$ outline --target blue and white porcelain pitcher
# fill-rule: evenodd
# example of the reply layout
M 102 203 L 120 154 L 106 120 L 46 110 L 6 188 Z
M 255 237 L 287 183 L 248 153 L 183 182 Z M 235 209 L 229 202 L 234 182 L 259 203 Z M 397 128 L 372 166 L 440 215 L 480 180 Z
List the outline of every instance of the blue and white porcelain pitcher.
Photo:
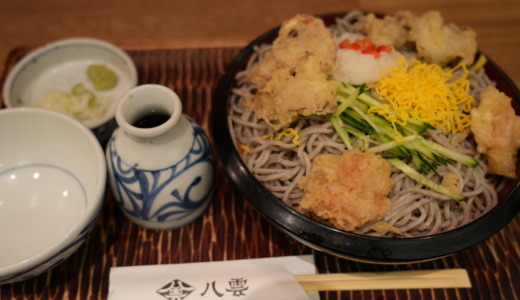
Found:
M 136 87 L 123 96 L 118 105 L 115 118 L 119 126 L 114 132 L 107 146 L 106 153 L 110 184 L 113 194 L 121 209 L 128 218 L 137 224 L 147 228 L 160 230 L 178 228 L 191 222 L 204 212 L 211 200 L 214 188 L 215 164 L 209 141 L 201 127 L 190 118 L 182 113 L 182 104 L 175 92 L 165 86 L 150 84 Z

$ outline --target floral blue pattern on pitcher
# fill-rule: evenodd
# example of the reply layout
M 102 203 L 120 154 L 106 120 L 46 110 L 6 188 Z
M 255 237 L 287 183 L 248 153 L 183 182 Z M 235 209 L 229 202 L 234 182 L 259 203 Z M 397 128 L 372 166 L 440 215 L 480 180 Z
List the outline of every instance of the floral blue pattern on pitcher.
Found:
M 131 220 L 141 226 L 152 229 L 174 229 L 185 225 L 193 221 L 204 212 L 211 200 L 214 188 L 215 163 L 210 143 L 202 128 L 192 119 L 181 113 L 182 107 L 177 95 L 166 87 L 155 85 L 144 85 L 136 88 L 128 93 L 120 102 L 116 116 L 120 128 L 116 129 L 107 146 L 106 153 L 110 183 L 114 196 L 124 214 Z M 135 121 L 148 112 L 152 116 L 159 111 L 166 115 L 158 124 L 142 127 L 137 126 Z
M 112 164 L 112 171 L 115 176 L 117 195 L 116 199 L 126 198 L 132 207 L 126 207 L 120 202 L 121 207 L 127 215 L 149 221 L 164 222 L 175 220 L 182 220 L 189 217 L 192 212 L 202 207 L 212 195 L 212 190 L 204 189 L 204 194 L 194 196 L 199 185 L 212 182 L 213 176 L 196 172 L 190 172 L 190 169 L 196 168 L 200 164 L 214 165 L 214 160 L 208 139 L 202 130 L 193 120 L 189 119 L 194 127 L 194 139 L 190 150 L 182 160 L 169 167 L 157 170 L 140 170 L 138 165 L 129 165 L 124 162 L 113 147 L 112 140 L 109 145 Z M 162 193 L 169 193 L 176 201 L 159 204 L 155 204 L 157 196 Z M 177 179 L 189 182 L 189 184 L 179 186 L 174 184 Z

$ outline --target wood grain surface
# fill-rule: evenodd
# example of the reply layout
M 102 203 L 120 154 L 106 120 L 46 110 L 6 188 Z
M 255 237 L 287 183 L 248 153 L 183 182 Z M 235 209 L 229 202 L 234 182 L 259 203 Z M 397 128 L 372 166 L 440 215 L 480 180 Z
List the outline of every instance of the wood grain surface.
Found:
M 470 27 L 476 31 L 479 48 L 495 60 L 511 77 L 516 84 L 520 87 L 520 61 L 518 53 L 520 46 L 520 1 L 516 0 L 283 0 L 155 0 L 151 1 L 129 0 L 44 0 L 27 0 L 23 1 L 9 0 L 0 0 L 0 63 L 4 62 L 10 51 L 16 47 L 30 45 L 38 45 L 64 38 L 84 36 L 99 38 L 128 47 L 158 49 L 244 46 L 255 37 L 298 13 L 318 14 L 356 10 L 391 13 L 401 10 L 409 10 L 415 13 L 423 13 L 429 10 L 439 10 L 447 21 Z
M 320 292 L 321 299 L 520 299 L 520 263 L 520 218 L 516 217 L 510 224 L 485 242 L 450 256 L 427 262 L 402 265 L 374 265 L 340 259 L 330 255 L 312 250 L 291 238 L 266 221 L 237 191 L 228 179 L 220 163 L 217 163 L 217 188 L 213 201 L 203 215 L 194 222 L 177 230 L 153 231 L 136 226 L 123 216 L 109 191 L 107 191 L 102 213 L 91 235 L 75 254 L 51 271 L 28 281 L 0 286 L 0 299 L 107 299 L 110 268 L 117 266 L 129 266 L 213 261 L 309 254 L 313 253 L 319 273 L 358 272 L 467 268 L 473 288 L 447 289 L 382 290 L 330 292 Z M 240 49 L 236 47 L 140 50 L 136 49 L 127 51 L 138 67 L 139 83 L 158 83 L 174 89 L 181 97 L 185 113 L 195 119 L 212 138 L 209 122 L 213 91 L 226 66 Z M 27 52 L 29 48 L 17 48 L 11 52 L 0 78 L 1 83 L 18 58 Z M 7 127 L 0 130 L 12 130 Z

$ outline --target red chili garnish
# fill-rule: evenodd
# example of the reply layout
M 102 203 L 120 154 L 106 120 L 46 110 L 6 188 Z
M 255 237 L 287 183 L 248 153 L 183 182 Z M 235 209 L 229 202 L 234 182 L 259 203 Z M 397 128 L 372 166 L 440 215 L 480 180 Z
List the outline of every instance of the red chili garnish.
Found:
M 364 54 L 368 54 L 373 55 L 376 59 L 380 57 L 382 51 L 383 52 L 391 53 L 393 49 L 391 47 L 384 45 L 378 46 L 376 47 L 372 42 L 370 38 L 366 37 L 361 39 L 358 39 L 352 43 L 347 39 L 344 40 L 339 43 L 339 48 L 344 49 L 354 50 L 356 51 L 360 50 Z
M 366 38 L 356 40 L 356 44 L 357 42 L 361 47 L 364 50 L 368 51 L 375 50 L 375 46 L 370 39 L 371 38 L 366 37 Z
M 384 45 L 380 45 L 382 46 L 378 46 L 377 49 L 378 52 L 383 52 L 392 53 L 392 48 L 390 46 Z
M 375 58 L 379 58 L 380 57 L 380 53 L 375 49 L 366 49 L 361 52 L 364 54 L 370 54 L 374 56 Z
M 356 50 L 360 50 L 363 48 L 360 45 L 356 44 L 351 44 L 346 48 L 349 49 L 354 50 L 358 51 Z
M 345 39 L 339 43 L 339 48 L 343 49 L 347 49 L 347 47 L 349 47 L 351 45 L 348 39 Z

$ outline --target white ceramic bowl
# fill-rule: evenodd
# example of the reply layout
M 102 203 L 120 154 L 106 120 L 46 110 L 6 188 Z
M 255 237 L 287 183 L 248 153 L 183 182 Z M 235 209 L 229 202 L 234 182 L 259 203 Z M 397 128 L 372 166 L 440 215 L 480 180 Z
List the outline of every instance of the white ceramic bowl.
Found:
M 94 225 L 103 202 L 106 180 L 106 166 L 103 151 L 99 142 L 92 132 L 75 119 L 55 111 L 33 108 L 0 109 L 0 198 L 0 284 L 15 282 L 36 276 L 59 264 L 74 252 L 84 241 Z
M 50 90 L 58 90 L 69 92 L 76 83 L 83 83 L 85 87 L 94 92 L 96 96 L 110 99 L 111 103 L 101 118 L 94 120 L 84 121 L 83 124 L 94 131 L 95 135 L 104 143 L 115 126 L 114 113 L 119 99 L 128 91 L 137 85 L 137 71 L 134 63 L 127 53 L 110 43 L 100 40 L 89 38 L 72 38 L 53 42 L 36 49 L 25 56 L 16 64 L 5 80 L 3 91 L 4 104 L 7 108 L 20 107 L 30 107 Z M 119 80 L 113 89 L 106 91 L 94 91 L 93 86 L 87 76 L 86 69 L 90 64 L 98 64 L 107 66 L 115 72 Z

